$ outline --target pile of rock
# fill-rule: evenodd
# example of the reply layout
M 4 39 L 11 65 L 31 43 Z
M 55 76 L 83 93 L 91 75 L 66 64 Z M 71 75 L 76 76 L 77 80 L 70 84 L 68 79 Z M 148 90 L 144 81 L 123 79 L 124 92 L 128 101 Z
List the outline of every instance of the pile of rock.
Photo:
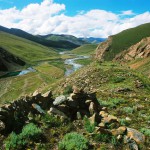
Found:
M 96 94 L 94 93 L 87 93 L 82 90 L 81 90 L 74 86 L 73 89 L 73 93 L 72 93 L 67 97 L 63 95 L 60 96 L 55 99 L 52 106 L 48 112 L 48 113 L 52 114 L 51 113 L 59 115 L 63 117 L 66 117 L 72 119 L 70 120 L 74 120 L 77 119 L 82 118 L 86 115 L 88 117 L 93 114 L 95 113 L 97 114 L 101 109 L 101 107 L 98 102 L 96 98 Z
M 106 107 L 102 107 L 99 103 L 96 97 L 96 93 L 88 93 L 74 86 L 73 87 L 73 93 L 72 93 L 68 96 L 63 95 L 59 96 L 54 99 L 52 97 L 52 93 L 49 91 L 43 95 L 37 91 L 33 93 L 34 94 L 30 97 L 25 97 L 10 104 L 2 106 L 0 109 L 0 130 L 3 131 L 9 131 L 13 130 L 14 126 L 16 125 L 16 121 L 26 121 L 29 119 L 28 117 L 30 113 L 35 114 L 39 113 L 43 115 L 46 111 L 50 114 L 53 114 L 59 116 L 64 119 L 68 118 L 73 121 L 74 120 L 81 119 L 86 116 L 89 120 L 91 124 L 92 124 L 96 123 L 97 125 L 95 128 L 96 133 L 110 134 L 116 136 L 118 140 L 123 140 L 124 138 L 124 143 L 129 143 L 127 144 L 131 147 L 135 147 L 138 149 L 138 144 L 144 143 L 145 139 L 145 136 L 137 130 L 123 126 L 120 125 L 118 118 L 114 116 L 109 114 Z
M 35 114 L 38 113 L 42 113 L 39 109 L 40 106 L 42 109 L 40 110 L 48 110 L 52 104 L 53 102 L 52 95 L 51 91 L 49 91 L 42 95 L 42 94 L 36 91 L 35 91 L 32 96 L 28 96 L 21 98 L 18 100 L 14 101 L 9 104 L 3 105 L 0 109 L 0 132 L 9 132 L 13 130 L 18 122 L 23 123 L 28 120 L 28 114 L 31 113 Z M 37 107 L 38 105 L 39 107 Z

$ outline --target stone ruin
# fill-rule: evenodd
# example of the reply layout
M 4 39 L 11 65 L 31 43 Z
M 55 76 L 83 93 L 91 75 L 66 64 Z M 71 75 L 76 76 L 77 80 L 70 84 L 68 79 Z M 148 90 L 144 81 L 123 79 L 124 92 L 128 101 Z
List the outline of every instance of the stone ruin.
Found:
M 25 123 L 29 118 L 28 117 L 30 113 L 35 114 L 44 114 L 47 110 L 47 113 L 56 115 L 64 119 L 68 118 L 73 121 L 74 120 L 82 119 L 86 115 L 89 119 L 90 123 L 97 123 L 96 130 L 97 133 L 110 134 L 116 136 L 118 140 L 124 138 L 124 143 L 129 143 L 133 148 L 133 146 L 138 148 L 138 144 L 144 143 L 145 139 L 145 136 L 137 130 L 123 126 L 120 125 L 118 118 L 114 116 L 109 114 L 106 107 L 102 107 L 99 103 L 96 97 L 96 93 L 87 93 L 82 90 L 81 90 L 74 86 L 73 89 L 73 93 L 71 93 L 68 97 L 64 95 L 59 96 L 54 99 L 51 91 L 49 91 L 42 95 L 42 94 L 37 92 L 37 91 L 32 94 L 34 95 L 30 96 L 24 97 L 9 104 L 4 105 L 0 109 L 0 130 L 1 134 L 13 131 L 16 126 L 17 121 Z M 108 125 L 111 125 L 111 129 L 108 129 Z

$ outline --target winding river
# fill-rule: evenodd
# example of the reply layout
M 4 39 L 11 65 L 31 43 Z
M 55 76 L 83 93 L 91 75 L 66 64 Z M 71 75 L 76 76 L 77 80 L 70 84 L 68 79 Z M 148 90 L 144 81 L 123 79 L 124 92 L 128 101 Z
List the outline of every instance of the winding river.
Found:
M 66 59 L 64 63 L 66 64 L 64 65 L 69 65 L 73 66 L 70 68 L 66 68 L 65 76 L 69 76 L 71 74 L 75 71 L 82 67 L 83 65 L 77 63 L 74 61 L 81 59 L 85 59 L 89 58 L 89 56 L 85 56 L 75 55 L 76 57 L 75 58 L 67 59 Z
M 71 56 L 74 56 L 74 58 L 70 58 L 65 60 L 64 63 L 65 65 L 72 66 L 70 67 L 66 67 L 65 76 L 68 76 L 83 66 L 83 65 L 76 63 L 76 60 L 82 59 L 86 59 L 90 57 L 88 56 L 84 56 L 80 55 L 70 54 L 66 52 L 60 52 L 59 54 L 63 55 L 64 54 Z M 30 67 L 26 69 L 21 71 L 14 72 L 10 72 L 6 74 L 5 75 L 0 77 L 1 78 L 9 77 L 14 76 L 21 76 L 29 73 L 30 72 L 36 72 L 36 70 L 34 68 Z

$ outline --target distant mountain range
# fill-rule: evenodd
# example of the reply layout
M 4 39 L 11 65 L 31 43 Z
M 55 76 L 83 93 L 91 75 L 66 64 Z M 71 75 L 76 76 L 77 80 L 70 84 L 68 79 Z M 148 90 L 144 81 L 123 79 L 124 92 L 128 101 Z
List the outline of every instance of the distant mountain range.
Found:
M 26 64 L 35 64 L 36 62 L 51 59 L 58 57 L 59 57 L 57 52 L 55 51 L 66 50 L 71 50 L 86 44 L 91 44 L 89 43 L 91 42 L 86 39 L 77 38 L 77 37 L 70 35 L 62 35 L 52 34 L 41 36 L 43 35 L 33 35 L 26 32 L 22 30 L 13 28 L 10 29 L 2 26 L 0 26 L 0 38 L 1 36 L 0 43 L 0 71 L 10 71 L 15 70 Z
M 0 26 L 0 31 L 4 31 L 4 32 L 18 36 L 29 40 L 43 45 L 49 47 L 57 48 L 68 49 L 73 49 L 85 43 L 85 41 L 81 41 L 81 40 L 76 38 L 76 42 L 78 40 L 80 41 L 80 45 L 79 42 L 78 43 L 70 40 L 71 41 L 65 40 L 63 38 L 56 41 L 55 39 L 55 41 L 50 39 L 51 38 L 45 38 L 45 36 L 36 36 L 28 33 L 22 30 L 13 28 L 9 29 L 2 26 Z
M 107 38 L 98 38 L 91 37 L 87 38 L 78 38 L 86 42 L 94 44 L 98 44 L 107 40 Z

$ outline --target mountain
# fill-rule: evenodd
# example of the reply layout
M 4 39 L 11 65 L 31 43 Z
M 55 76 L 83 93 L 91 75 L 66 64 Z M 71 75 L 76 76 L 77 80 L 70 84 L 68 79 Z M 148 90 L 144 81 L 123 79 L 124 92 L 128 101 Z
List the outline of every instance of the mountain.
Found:
M 67 35 L 61 34 L 62 35 L 54 34 L 50 34 L 43 36 L 40 35 L 38 36 L 47 40 L 56 41 L 54 42 L 63 41 L 67 41 L 72 43 L 76 45 L 81 45 L 89 43 L 90 42 L 87 42 L 81 39 L 71 35 Z
M 5 32 L 0 31 L 0 61 L 1 66 L 0 71 L 8 71 L 13 70 L 19 66 L 22 66 L 26 64 L 35 64 L 39 61 L 48 60 L 58 57 L 58 53 L 54 50 L 56 49 L 46 47 L 37 43 L 27 40 Z
M 125 50 L 117 55 L 114 59 L 114 61 L 115 61 L 119 62 L 123 64 L 125 63 L 129 65 L 130 67 L 131 68 L 138 71 L 139 72 L 141 72 L 147 76 L 150 77 L 150 37 L 148 37 L 141 40 L 141 41 L 134 45 L 129 48 L 130 49 Z
M 106 40 L 108 39 L 106 38 L 98 38 L 91 37 L 87 38 L 78 38 L 84 41 L 89 43 L 98 44 L 105 41 Z
M 146 58 L 150 56 L 150 37 L 148 37 L 141 40 L 141 41 L 132 46 L 126 50 L 123 51 L 117 55 L 116 56 L 114 59 L 114 60 L 119 61 L 124 61 L 126 62 L 142 58 Z
M 35 36 L 26 32 L 22 30 L 13 28 L 9 29 L 2 26 L 0 26 L 0 31 L 4 31 L 4 32 L 18 36 L 29 40 L 43 45 L 49 47 L 59 48 L 68 49 L 72 49 L 77 47 L 81 45 L 80 44 L 76 44 L 66 40 L 60 38 L 60 40 L 56 41 L 48 39 L 46 39 L 41 36 Z
M 138 42 L 140 42 L 143 38 L 148 37 L 150 36 L 150 23 L 146 23 L 148 24 L 144 24 L 137 27 L 125 30 L 115 35 L 111 36 L 107 39 L 107 41 L 100 43 L 98 47 L 97 46 L 96 55 L 96 59 L 101 60 L 112 60 L 116 55 L 125 50 L 126 50 L 130 47 Z
M 16 68 L 20 68 L 18 67 L 23 66 L 25 65 L 25 62 L 20 59 L 20 58 L 15 56 L 7 51 L 1 47 L 0 48 L 0 71 L 5 71 L 12 70 Z

